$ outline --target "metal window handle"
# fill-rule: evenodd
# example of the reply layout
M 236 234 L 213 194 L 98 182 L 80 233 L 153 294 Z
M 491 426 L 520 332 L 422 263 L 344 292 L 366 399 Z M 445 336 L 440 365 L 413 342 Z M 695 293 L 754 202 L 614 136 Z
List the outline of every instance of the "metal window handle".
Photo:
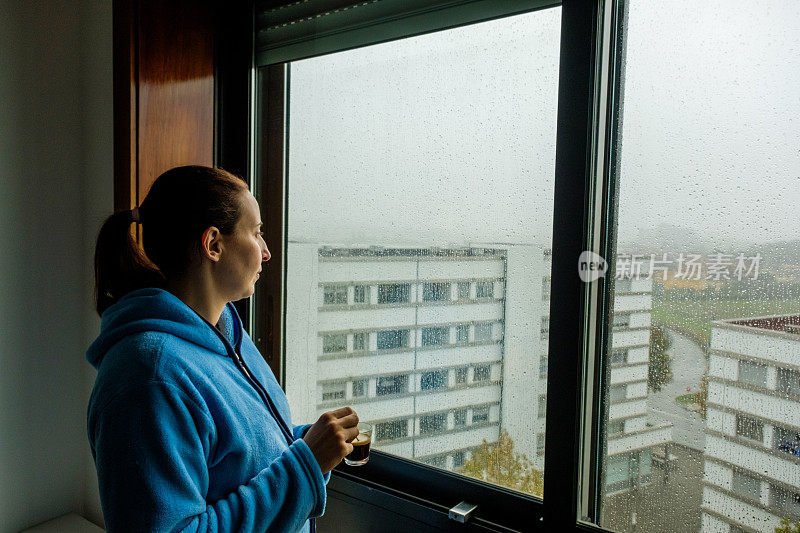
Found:
M 472 514 L 477 507 L 477 505 L 462 501 L 462 502 L 455 506 L 449 510 L 449 518 L 458 522 L 462 523 L 466 523 Z

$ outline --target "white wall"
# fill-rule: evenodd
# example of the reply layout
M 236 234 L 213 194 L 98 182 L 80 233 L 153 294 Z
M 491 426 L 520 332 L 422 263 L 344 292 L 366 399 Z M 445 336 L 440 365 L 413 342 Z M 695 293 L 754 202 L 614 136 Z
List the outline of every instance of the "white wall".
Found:
M 84 351 L 100 325 L 91 308 L 93 239 L 100 219 L 112 210 L 112 135 L 111 2 L 100 0 L 0 0 L 0 273 L 0 424 L 0 532 L 16 531 L 73 510 L 99 520 L 99 507 L 86 435 L 85 411 L 94 371 L 85 360 Z

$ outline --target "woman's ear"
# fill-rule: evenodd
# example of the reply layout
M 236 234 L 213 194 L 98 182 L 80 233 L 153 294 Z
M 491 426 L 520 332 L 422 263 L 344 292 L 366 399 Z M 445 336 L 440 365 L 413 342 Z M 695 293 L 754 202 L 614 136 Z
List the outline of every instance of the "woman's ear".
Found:
M 220 260 L 221 252 L 221 232 L 215 226 L 211 226 L 204 231 L 201 240 L 201 252 L 202 256 L 212 261 L 217 262 Z

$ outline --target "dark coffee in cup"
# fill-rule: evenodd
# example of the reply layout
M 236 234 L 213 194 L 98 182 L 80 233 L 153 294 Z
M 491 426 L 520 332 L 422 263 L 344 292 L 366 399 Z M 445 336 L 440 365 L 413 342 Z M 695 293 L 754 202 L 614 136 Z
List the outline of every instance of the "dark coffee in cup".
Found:
M 358 465 L 365 464 L 368 460 L 371 441 L 371 436 L 365 433 L 360 433 L 351 443 L 353 446 L 353 451 L 345 457 L 346 463 L 350 465 Z

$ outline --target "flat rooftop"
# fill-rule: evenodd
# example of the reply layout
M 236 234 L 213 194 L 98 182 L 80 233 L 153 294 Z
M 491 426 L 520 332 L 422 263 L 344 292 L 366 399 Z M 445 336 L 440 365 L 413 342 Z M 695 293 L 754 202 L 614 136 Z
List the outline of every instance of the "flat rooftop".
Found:
M 799 331 L 794 327 L 800 327 L 800 314 L 795 314 L 791 315 L 773 316 L 723 320 L 723 322 L 730 324 L 761 329 L 771 331 L 797 334 Z

